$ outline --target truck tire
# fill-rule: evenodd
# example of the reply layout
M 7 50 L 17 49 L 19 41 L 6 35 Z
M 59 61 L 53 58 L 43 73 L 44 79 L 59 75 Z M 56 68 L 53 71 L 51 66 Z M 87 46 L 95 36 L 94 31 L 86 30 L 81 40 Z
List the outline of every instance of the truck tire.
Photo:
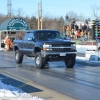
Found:
M 35 64 L 37 68 L 41 69 L 45 68 L 45 58 L 42 57 L 40 52 L 37 52 L 35 56 Z
M 75 64 L 75 60 L 76 62 L 75 57 L 70 57 L 65 60 L 65 64 L 67 68 L 73 68 Z
M 15 60 L 17 64 L 21 64 L 23 60 L 23 55 L 18 51 L 20 50 L 16 50 L 15 53 Z

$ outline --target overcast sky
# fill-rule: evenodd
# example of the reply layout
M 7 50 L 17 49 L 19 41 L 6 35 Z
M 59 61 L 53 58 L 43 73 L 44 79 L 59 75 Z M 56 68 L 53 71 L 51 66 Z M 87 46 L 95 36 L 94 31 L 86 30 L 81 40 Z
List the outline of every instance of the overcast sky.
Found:
M 82 14 L 87 17 L 92 17 L 92 6 L 94 6 L 94 5 L 98 7 L 100 7 L 100 0 L 42 0 L 43 15 L 44 17 L 45 15 L 52 16 L 61 17 L 61 16 L 65 17 L 66 13 L 70 11 L 72 11 L 80 15 L 81 14 Z M 17 8 L 21 8 L 24 13 L 24 15 L 26 15 L 33 16 L 31 15 L 37 16 L 38 14 L 38 4 L 41 0 L 11 0 L 12 4 L 12 9 L 14 13 L 19 9 Z M 7 1 L 9 0 L 0 0 L 0 13 L 8 14 L 7 13 Z

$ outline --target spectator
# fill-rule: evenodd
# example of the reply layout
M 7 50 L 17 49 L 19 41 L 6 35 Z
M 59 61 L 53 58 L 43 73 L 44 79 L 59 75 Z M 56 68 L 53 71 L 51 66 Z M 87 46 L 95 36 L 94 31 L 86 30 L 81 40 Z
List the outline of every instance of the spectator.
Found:
M 8 35 L 5 40 L 5 44 L 7 52 L 8 50 L 9 52 L 12 46 L 12 42 L 10 38 L 9 37 Z
M 73 17 L 71 24 L 71 30 L 74 29 L 75 23 L 76 23 L 74 18 Z
M 67 25 L 66 29 L 66 33 L 69 37 L 70 35 L 71 30 L 70 25 Z
M 77 39 L 77 32 L 78 31 L 74 30 L 75 35 L 75 39 Z
M 85 40 L 90 40 L 90 32 L 88 22 L 85 22 L 85 23 L 82 29 L 83 29 L 84 33 Z
M 67 35 L 66 34 L 64 38 L 69 41 L 71 40 L 69 36 Z
M 75 28 L 76 31 L 78 31 L 78 28 L 79 30 L 77 23 L 74 28 Z
M 77 38 L 80 38 L 80 31 L 78 30 L 76 34 Z
M 88 41 L 90 41 L 90 31 L 88 31 Z
M 75 36 L 74 29 L 72 29 L 71 32 L 71 39 L 73 40 Z
M 84 41 L 84 30 L 82 30 L 80 34 L 81 38 L 81 41 Z
M 83 31 L 86 31 L 87 29 L 87 25 L 85 23 L 82 28 Z
M 79 26 L 80 33 L 82 31 L 82 27 L 83 27 L 81 23 Z

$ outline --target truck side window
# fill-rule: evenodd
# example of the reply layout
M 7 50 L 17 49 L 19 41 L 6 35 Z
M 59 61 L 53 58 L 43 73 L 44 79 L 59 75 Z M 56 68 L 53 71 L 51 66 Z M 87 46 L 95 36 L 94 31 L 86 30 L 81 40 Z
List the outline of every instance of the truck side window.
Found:
M 25 35 L 24 40 L 28 40 L 28 38 L 30 33 L 29 32 L 25 34 L 27 35 Z
M 33 33 L 30 33 L 29 36 L 30 37 L 34 39 L 34 37 Z

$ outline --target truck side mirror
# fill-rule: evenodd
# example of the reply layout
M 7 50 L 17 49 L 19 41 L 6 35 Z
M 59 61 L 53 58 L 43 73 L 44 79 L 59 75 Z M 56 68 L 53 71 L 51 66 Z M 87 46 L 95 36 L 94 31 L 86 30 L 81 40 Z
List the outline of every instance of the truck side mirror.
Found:
M 34 39 L 30 37 L 29 36 L 28 41 L 32 41 Z
M 36 42 L 36 39 L 32 38 L 34 37 L 30 37 L 29 36 L 28 41 L 32 41 Z

